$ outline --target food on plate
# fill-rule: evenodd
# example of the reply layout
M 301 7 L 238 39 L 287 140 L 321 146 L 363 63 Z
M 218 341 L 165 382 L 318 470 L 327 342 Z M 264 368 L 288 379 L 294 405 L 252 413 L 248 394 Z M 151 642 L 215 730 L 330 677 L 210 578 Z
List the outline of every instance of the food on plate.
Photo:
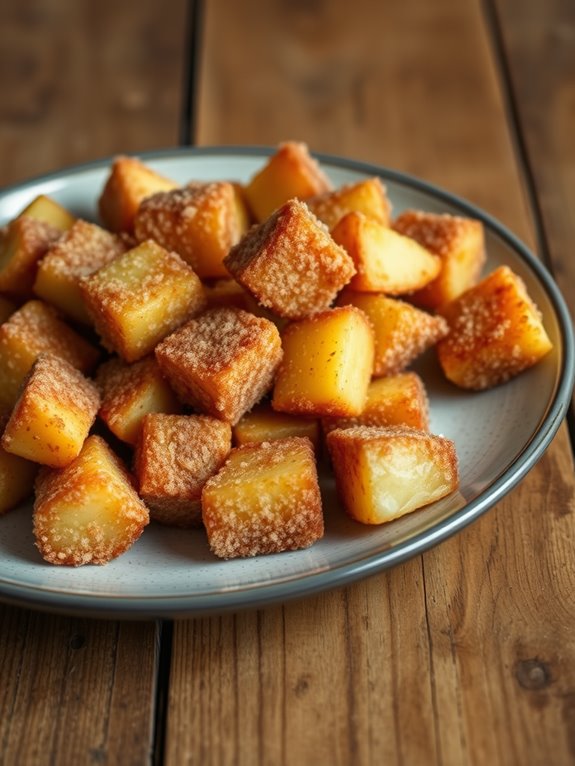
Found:
M 181 527 L 201 526 L 201 493 L 206 481 L 219 470 L 231 450 L 231 426 L 222 420 L 204 415 L 174 415 L 156 413 L 145 415 L 136 448 L 134 465 L 140 495 L 150 510 L 150 517 L 166 525 Z
M 3 448 L 9 452 L 40 464 L 58 468 L 65 467 L 78 455 L 96 417 L 100 402 L 100 398 L 96 386 L 68 362 L 56 355 L 43 353 L 36 360 L 24 384 L 19 397 L 7 423 L 1 440 Z
M 360 425 L 348 428 L 332 430 L 327 436 L 327 445 L 332 462 L 339 496 L 346 511 L 352 518 L 365 524 L 379 524 L 393 520 L 451 494 L 458 486 L 458 470 L 455 446 L 451 440 L 415 429 L 399 426 L 386 428 Z
M 324 524 L 319 485 L 313 446 L 307 437 L 294 437 L 234 448 L 218 473 L 206 482 L 202 494 L 202 516 L 211 550 L 219 558 L 247 557 L 309 547 L 323 535 Z
M 205 307 L 206 299 L 202 284 L 192 268 L 176 254 L 168 251 L 153 241 L 149 240 L 119 256 L 93 274 L 80 280 L 82 294 L 95 327 L 107 348 L 116 351 L 126 362 L 133 362 L 152 352 L 157 343 L 188 319 L 197 314 Z
M 62 232 L 66 231 L 73 225 L 75 218 L 69 211 L 49 196 L 43 194 L 34 198 L 19 214 L 18 218 L 27 217 L 46 223 Z
M 352 260 L 345 250 L 336 244 L 327 230 L 300 200 L 290 199 L 263 223 L 252 228 L 224 260 L 224 264 L 236 280 L 253 294 L 260 303 L 278 315 L 290 319 L 300 319 L 329 307 L 339 290 L 346 285 L 355 272 Z
M 34 482 L 39 466 L 35 463 L 8 452 L 0 445 L 0 516 L 17 506 L 32 494 Z
M 206 183 L 191 183 L 184 187 L 154 194 L 143 200 L 137 211 L 134 222 L 135 235 L 140 242 L 151 238 L 162 246 L 179 254 L 201 278 L 229 277 L 229 273 L 222 262 L 232 246 L 239 241 L 248 228 L 248 213 L 236 186 L 229 182 L 219 181 Z
M 6 321 L 17 309 L 17 304 L 13 301 L 5 297 L 0 295 L 0 324 Z
M 443 305 L 451 301 L 477 282 L 486 259 L 483 224 L 478 220 L 445 214 L 440 214 L 421 211 L 408 210 L 399 215 L 392 225 L 394 230 L 417 241 L 421 245 L 441 259 L 441 269 L 436 278 L 423 288 L 410 295 L 410 299 L 418 306 L 431 310 L 437 310 Z
M 102 398 L 99 416 L 106 424 L 112 433 L 121 440 L 134 446 L 137 441 L 143 418 L 150 413 L 179 414 L 183 408 L 172 389 L 161 373 L 159 366 L 154 356 L 150 356 L 129 365 L 117 356 L 105 362 L 98 368 L 96 378 Z
M 240 446 L 296 436 L 309 438 L 317 452 L 319 445 L 319 422 L 317 418 L 289 414 L 275 411 L 269 403 L 258 404 L 249 412 L 244 415 L 233 428 L 233 436 L 234 446 Z
M 44 256 L 50 245 L 60 237 L 62 232 L 50 224 L 32 217 L 20 216 L 10 222 L 0 242 L 0 291 L 19 299 L 26 299 L 32 296 L 32 290 L 39 260 Z
M 288 325 L 282 335 L 283 359 L 276 376 L 272 402 L 273 408 L 282 412 L 320 416 L 351 416 L 360 414 L 364 407 L 373 369 L 374 349 L 373 330 L 365 314 L 354 306 L 346 306 L 328 310 Z
M 541 314 L 529 296 L 524 281 L 507 266 L 500 266 L 476 285 L 445 306 L 442 311 L 449 325 L 449 334 L 436 346 L 439 360 L 446 377 L 461 388 L 480 390 L 490 388 L 504 382 L 537 363 L 551 350 L 552 344 L 543 326 Z
M 431 314 L 419 309 L 400 299 L 387 297 L 384 293 L 362 293 L 346 289 L 338 297 L 337 302 L 338 306 L 351 305 L 355 306 L 366 314 L 373 328 L 375 346 L 373 375 L 377 377 L 397 374 L 406 368 L 419 356 L 447 334 L 448 328 L 446 320 L 441 316 Z
M 138 495 L 122 462 L 103 439 L 95 434 L 86 439 L 78 457 L 63 469 L 41 468 L 36 481 L 33 523 L 35 543 L 43 558 L 51 564 L 77 566 L 88 564 L 105 564 L 126 551 L 140 536 L 149 519 L 148 509 Z
M 344 216 L 332 231 L 333 239 L 350 254 L 356 269 L 356 273 L 349 282 L 348 287 L 353 290 L 367 292 L 384 292 L 389 295 L 401 295 L 422 288 L 437 276 L 441 267 L 440 259 L 410 238 L 402 235 L 360 212 L 352 211 Z
M 353 211 L 362 213 L 386 226 L 390 226 L 391 205 L 387 196 L 385 187 L 379 178 L 375 177 L 345 185 L 305 200 L 308 207 L 331 231 L 345 215 Z

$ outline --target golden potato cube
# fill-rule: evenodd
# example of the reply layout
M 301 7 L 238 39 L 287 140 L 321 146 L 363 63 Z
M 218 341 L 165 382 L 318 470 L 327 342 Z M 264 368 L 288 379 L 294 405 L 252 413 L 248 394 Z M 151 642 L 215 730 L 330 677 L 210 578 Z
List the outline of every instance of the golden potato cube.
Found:
M 274 441 L 234 448 L 219 473 L 207 481 L 202 492 L 202 516 L 211 549 L 215 555 L 221 558 L 247 557 L 309 547 L 323 536 L 324 526 L 317 472 L 312 444 L 307 438 L 294 437 Z
M 426 431 L 429 430 L 429 406 L 427 394 L 422 380 L 415 372 L 408 372 L 372 380 L 368 388 L 366 404 L 360 415 L 346 418 L 340 417 L 326 417 L 322 419 L 322 426 L 324 435 L 337 428 L 346 428 L 357 425 L 372 426 L 407 426 Z
M 250 181 L 244 189 L 246 199 L 257 221 L 261 222 L 268 218 L 274 211 L 291 198 L 305 199 L 332 189 L 332 184 L 323 172 L 316 160 L 310 156 L 306 143 L 286 142 L 279 145 L 278 149 L 268 160 L 264 166 Z
M 60 356 L 84 373 L 89 373 L 95 366 L 101 353 L 62 321 L 58 317 L 54 310 L 38 299 L 26 303 L 0 326 L 0 413 L 10 411 L 15 404 L 21 385 L 39 354 L 43 352 L 49 352 Z
M 6 451 L 0 445 L 0 516 L 17 506 L 32 494 L 36 474 L 38 469 L 38 465 Z
M 282 336 L 284 357 L 277 374 L 273 395 L 272 405 L 275 410 L 296 414 L 346 416 L 359 415 L 364 408 L 373 368 L 374 350 L 373 330 L 365 314 L 353 305 L 340 308 L 330 309 L 314 316 L 288 325 Z
M 399 299 L 389 298 L 382 294 L 366 293 L 345 290 L 338 296 L 337 305 L 353 305 L 362 310 L 368 317 L 374 329 L 375 350 L 373 375 L 378 377 L 397 374 L 406 368 L 421 354 L 436 343 L 448 333 L 448 326 L 443 317 L 429 314 Z
M 35 362 L 25 383 L 21 394 L 11 414 L 2 437 L 2 445 L 8 452 L 38 463 L 58 468 L 65 467 L 78 455 L 94 421 L 100 404 L 98 389 L 74 367 L 62 358 L 49 354 L 41 354 Z
M 78 321 L 89 324 L 90 320 L 79 285 L 80 278 L 92 274 L 128 249 L 120 238 L 96 225 L 82 220 L 77 220 L 69 230 L 61 236 L 59 240 L 52 245 L 39 263 L 34 284 L 34 292 L 39 296 L 56 307 L 69 317 Z
M 270 388 L 282 356 L 280 335 L 275 325 L 267 320 L 233 308 L 215 308 L 190 321 L 159 344 L 155 351 L 161 370 L 181 399 L 198 410 L 235 424 Z
M 102 397 L 101 407 L 98 414 L 113 434 L 123 441 L 134 445 L 138 438 L 143 418 L 150 413 L 176 414 L 181 412 L 182 407 L 175 394 L 161 373 L 158 363 L 152 355 L 129 365 L 119 358 L 110 359 L 99 367 L 96 378 Z
M 249 412 L 245 414 L 233 428 L 233 438 L 235 446 L 240 446 L 293 437 L 308 437 L 317 451 L 319 447 L 319 422 L 317 418 L 280 413 L 272 409 L 268 403 L 258 405 Z
M 105 346 L 115 351 L 127 362 L 133 362 L 149 354 L 158 342 L 189 318 L 200 312 L 205 307 L 206 299 L 201 282 L 193 270 L 176 254 L 168 251 L 153 241 L 149 240 L 119 256 L 93 274 L 80 280 L 80 286 L 88 311 Z
M 399 426 L 386 428 L 362 425 L 331 431 L 327 437 L 327 443 L 333 466 L 338 493 L 346 511 L 353 519 L 364 524 L 380 524 L 393 520 L 442 498 L 456 490 L 459 484 L 457 458 L 453 442 L 445 438 L 407 427 Z
M 134 227 L 137 240 L 153 239 L 167 249 L 175 251 L 189 264 L 201 278 L 226 277 L 230 275 L 222 262 L 232 246 L 238 242 L 248 228 L 247 212 L 235 186 L 231 182 L 219 181 L 206 183 L 193 183 L 179 189 L 155 194 L 142 201 L 135 218 Z
M 39 260 L 44 256 L 50 245 L 60 237 L 62 232 L 48 223 L 29 217 L 20 216 L 12 221 L 8 226 L 0 242 L 0 290 L 16 298 L 27 298 L 31 296 Z
M 114 232 L 133 232 L 134 219 L 140 204 L 145 198 L 158 192 L 167 191 L 177 188 L 178 184 L 160 175 L 136 158 L 121 156 L 115 159 L 112 165 L 111 171 L 98 202 L 100 216 L 106 227 Z
M 139 485 L 139 494 L 149 508 L 152 519 L 167 525 L 181 527 L 191 527 L 200 526 L 202 522 L 201 503 L 201 493 L 206 481 L 220 469 L 231 449 L 231 426 L 218 419 L 203 415 L 183 415 L 149 414 L 144 419 L 136 451 L 135 470 Z
M 126 551 L 140 536 L 149 519 L 148 510 L 134 489 L 130 477 L 123 464 L 101 437 L 93 435 L 88 437 L 79 455 L 70 465 L 62 469 L 42 468 L 37 479 L 33 519 L 35 543 L 43 558 L 51 564 L 74 566 L 89 564 L 105 564 Z
M 22 210 L 19 217 L 28 217 L 46 223 L 62 232 L 66 231 L 73 225 L 75 218 L 70 212 L 54 200 L 46 195 L 39 195 Z
M 339 188 L 305 200 L 309 208 L 329 229 L 333 229 L 346 214 L 353 211 L 360 212 L 386 226 L 390 224 L 391 206 L 386 193 L 386 189 L 379 178 L 376 177 L 346 185 Z
M 441 269 L 437 277 L 427 285 L 410 296 L 410 300 L 420 307 L 435 310 L 454 299 L 477 282 L 486 259 L 483 224 L 477 220 L 445 214 L 436 214 L 412 210 L 403 212 L 393 223 L 393 229 L 403 235 L 410 237 L 441 259 Z
M 336 245 L 326 229 L 301 201 L 294 199 L 287 202 L 264 223 L 252 228 L 223 261 L 237 281 L 252 293 L 262 305 L 270 309 L 282 318 L 299 319 L 329 307 L 338 291 L 350 280 L 355 271 L 352 260 L 343 248 Z
M 383 292 L 390 295 L 400 295 L 422 288 L 438 275 L 441 267 L 441 260 L 413 240 L 398 233 L 376 220 L 370 218 L 360 212 L 350 212 L 342 218 L 332 231 L 333 239 L 347 251 L 353 260 L 357 272 L 349 283 L 349 288 L 357 291 L 372 292 Z
M 540 312 L 528 294 L 524 281 L 507 266 L 501 266 L 458 298 L 445 306 L 443 313 L 449 324 L 449 335 L 437 344 L 439 361 L 447 378 L 462 388 L 480 390 L 489 388 L 507 381 L 540 361 L 552 349 L 552 344 L 544 328 Z
M 5 297 L 0 295 L 0 324 L 1 324 L 8 320 L 11 315 L 17 310 L 17 304 L 11 300 Z

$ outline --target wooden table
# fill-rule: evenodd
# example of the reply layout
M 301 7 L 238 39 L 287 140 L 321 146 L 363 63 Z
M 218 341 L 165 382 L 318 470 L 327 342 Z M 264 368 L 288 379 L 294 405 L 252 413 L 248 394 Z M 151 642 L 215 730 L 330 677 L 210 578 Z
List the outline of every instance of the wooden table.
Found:
M 459 535 L 403 565 L 353 585 L 300 602 L 235 615 L 170 622 L 116 622 L 54 616 L 0 605 L 0 764 L 56 764 L 400 764 L 573 764 L 575 760 L 575 528 L 573 462 L 567 427 L 563 426 L 541 462 L 499 505 Z M 118 153 L 187 144 L 274 144 L 285 138 L 305 139 L 313 150 L 350 156 L 415 174 L 460 194 L 489 211 L 538 251 L 552 269 L 569 304 L 575 306 L 575 215 L 575 8 L 568 0 L 404 0 L 393 2 L 215 0 L 204 2 L 6 0 L 0 8 L 0 183 L 6 184 L 69 164 Z

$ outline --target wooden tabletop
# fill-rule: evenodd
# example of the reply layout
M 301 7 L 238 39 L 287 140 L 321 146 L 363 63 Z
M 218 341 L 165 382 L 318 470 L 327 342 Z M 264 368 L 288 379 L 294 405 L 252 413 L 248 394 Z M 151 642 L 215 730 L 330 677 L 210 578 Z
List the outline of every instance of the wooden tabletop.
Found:
M 575 526 L 573 462 L 568 430 L 564 424 L 540 463 L 503 501 L 461 533 L 407 563 L 350 586 L 294 603 L 219 617 L 159 622 L 117 622 L 57 616 L 0 605 L 0 761 L 4 766 L 36 764 L 247 764 L 575 764 Z M 353 157 L 411 173 L 466 197 L 499 219 L 536 250 L 553 272 L 570 307 L 575 306 L 575 141 L 575 7 L 566 0 L 406 0 L 397 2 L 293 0 L 212 0 L 208 2 L 137 0 L 7 0 L 0 6 L 0 185 L 8 184 L 70 164 L 120 153 L 189 144 L 267 144 L 291 138 L 307 141 L 312 150 Z

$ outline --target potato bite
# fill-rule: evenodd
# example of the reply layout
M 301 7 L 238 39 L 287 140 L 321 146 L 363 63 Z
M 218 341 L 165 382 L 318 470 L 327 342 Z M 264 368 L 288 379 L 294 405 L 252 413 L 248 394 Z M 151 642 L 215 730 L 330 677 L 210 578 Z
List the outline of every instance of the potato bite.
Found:
M 524 281 L 507 266 L 501 266 L 458 298 L 445 306 L 443 313 L 449 325 L 449 334 L 437 346 L 439 360 L 446 377 L 458 386 L 468 389 L 483 390 L 505 382 L 537 363 L 552 349 L 552 344 L 544 328 L 540 312 L 528 294 Z
M 234 446 L 240 446 L 296 436 L 309 438 L 317 452 L 319 445 L 319 422 L 317 418 L 287 414 L 275 411 L 268 402 L 256 406 L 249 412 L 245 414 L 233 428 L 233 436 Z
M 262 305 L 270 309 L 278 315 L 290 319 L 299 319 L 329 307 L 337 292 L 348 282 L 355 272 L 352 260 L 345 250 L 335 243 L 327 230 L 300 200 L 290 199 L 264 223 L 252 228 L 237 246 L 232 249 L 224 261 L 225 265 L 236 280 L 252 293 Z
M 327 443 L 335 474 L 337 490 L 346 511 L 355 520 L 365 524 L 379 524 L 393 520 L 451 494 L 458 486 L 458 469 L 454 444 L 450 440 L 415 429 L 400 426 L 384 428 L 361 426 L 332 430 L 327 436 Z
M 35 477 L 39 468 L 37 464 L 10 453 L 0 446 L 0 516 L 14 508 L 31 495 L 33 491 Z
M 269 390 L 282 357 L 281 339 L 278 330 L 272 322 L 235 308 L 215 308 L 207 311 L 174 332 L 156 347 L 155 352 L 160 368 L 180 398 L 198 410 L 234 424 Z
M 38 195 L 22 210 L 18 217 L 24 217 L 31 218 L 46 223 L 62 232 L 66 231 L 73 225 L 75 218 L 69 211 L 53 199 L 45 195 Z
M 201 525 L 201 493 L 205 482 L 219 470 L 231 450 L 231 428 L 229 424 L 213 417 L 202 415 L 178 415 L 150 414 L 145 416 L 137 446 L 134 465 L 139 487 L 139 494 L 150 510 L 151 518 L 166 525 L 181 527 L 193 527 Z
M 100 436 L 92 435 L 86 440 L 78 457 L 64 469 L 42 468 L 37 478 L 33 520 L 35 543 L 43 558 L 51 564 L 74 566 L 89 564 L 105 564 L 126 551 L 140 536 L 149 519 L 148 510 L 135 491 L 128 473 L 120 460 Z
M 0 241 L 0 291 L 16 298 L 27 298 L 31 297 L 38 264 L 45 254 L 52 243 L 58 240 L 61 235 L 62 231 L 48 223 L 28 216 L 20 216 L 9 223 L 3 236 Z
M 390 220 L 391 205 L 386 194 L 386 189 L 379 178 L 376 177 L 346 185 L 305 200 L 308 207 L 329 229 L 333 229 L 346 214 L 353 211 L 360 212 L 369 217 L 378 221 L 385 226 L 389 226 Z
M 247 557 L 309 547 L 323 535 L 324 527 L 320 493 L 312 443 L 306 438 L 295 437 L 234 448 L 220 471 L 205 484 L 202 494 L 202 515 L 210 547 L 214 554 L 221 558 Z

